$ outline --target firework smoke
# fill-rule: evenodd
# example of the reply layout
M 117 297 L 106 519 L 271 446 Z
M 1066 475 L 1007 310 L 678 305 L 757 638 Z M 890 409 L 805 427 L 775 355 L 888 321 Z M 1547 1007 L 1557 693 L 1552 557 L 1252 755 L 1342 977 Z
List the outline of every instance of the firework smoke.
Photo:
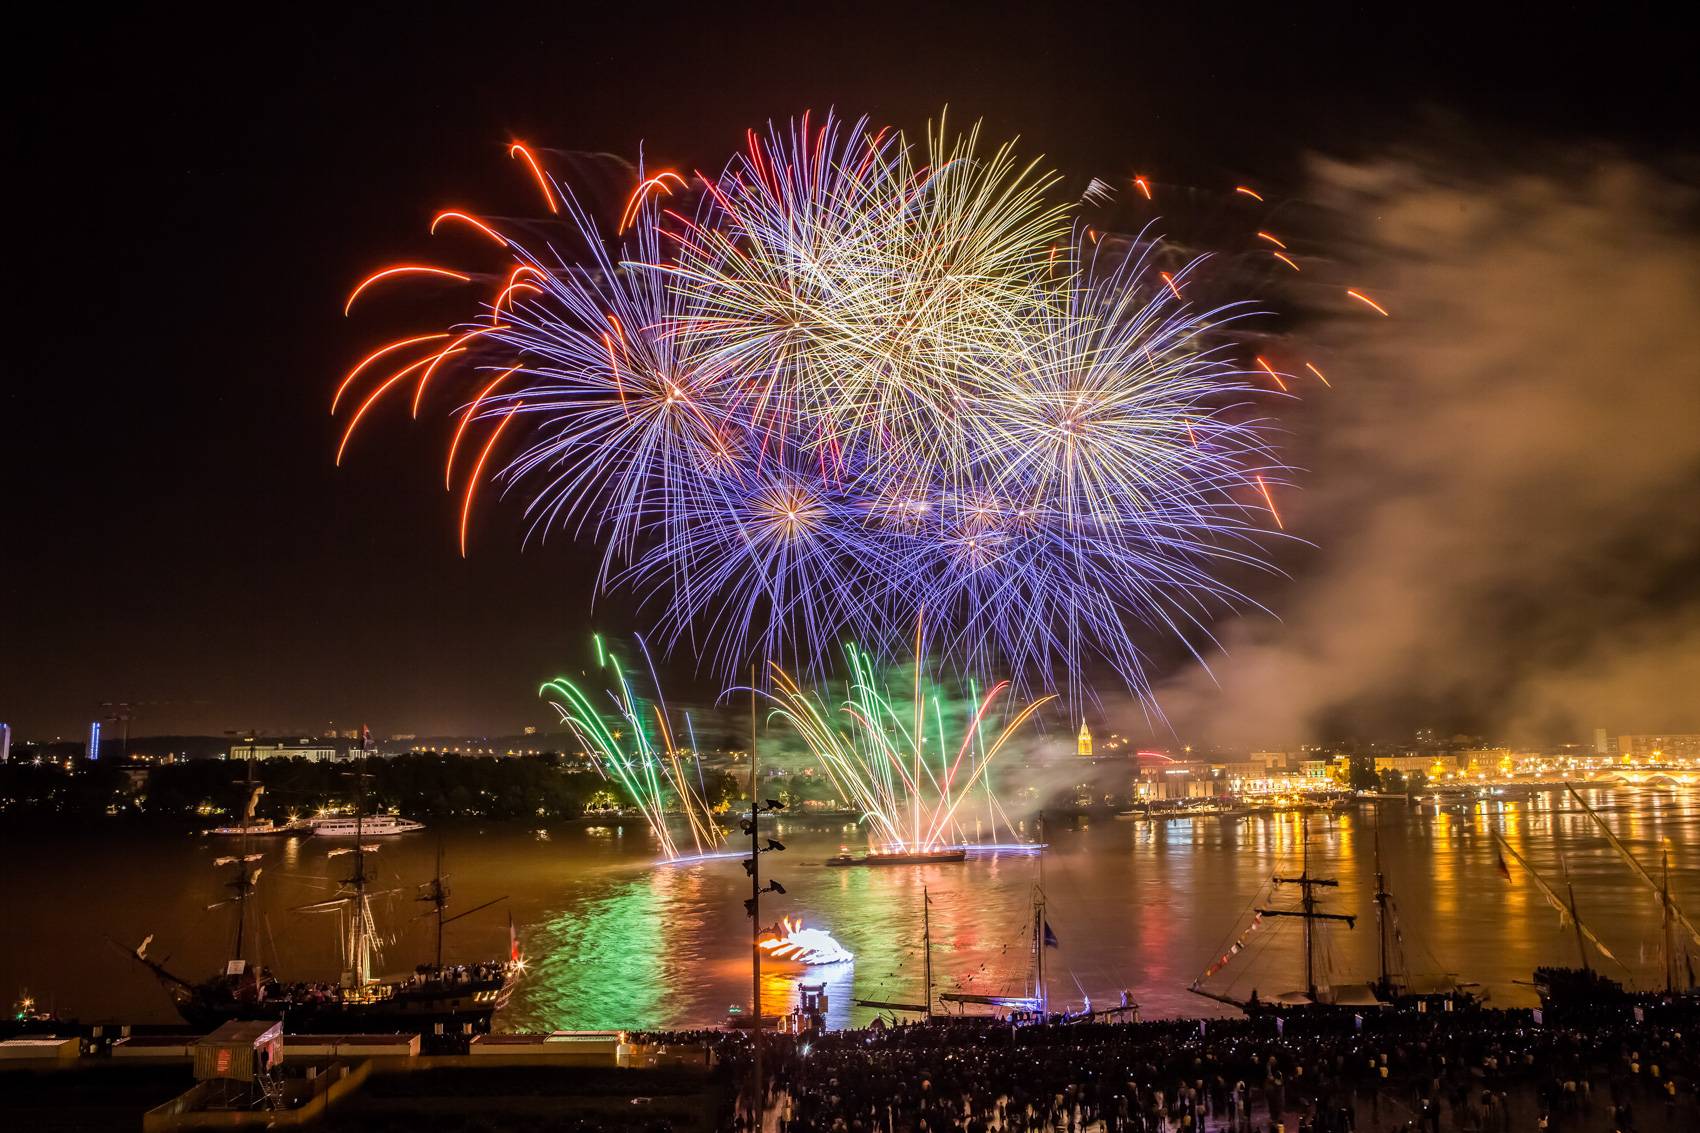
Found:
M 1525 172 L 1463 167 L 1444 148 L 1364 164 L 1318 163 L 1316 180 L 1353 237 L 1348 250 L 1398 313 L 1370 338 L 1336 322 L 1317 330 L 1330 376 L 1351 383 L 1351 396 L 1312 402 L 1297 463 L 1308 467 L 1307 490 L 1289 496 L 1287 522 L 1319 546 L 1291 561 L 1292 592 L 1271 598 L 1283 621 L 1251 616 L 1223 629 L 1224 654 L 1170 682 L 1158 695 L 1182 734 L 1241 745 L 1406 735 L 1423 726 L 1536 742 L 1590 738 L 1595 726 L 1616 732 L 1693 731 L 1700 678 L 1700 438 L 1693 426 L 1700 389 L 1700 249 L 1695 192 L 1611 153 L 1525 154 Z

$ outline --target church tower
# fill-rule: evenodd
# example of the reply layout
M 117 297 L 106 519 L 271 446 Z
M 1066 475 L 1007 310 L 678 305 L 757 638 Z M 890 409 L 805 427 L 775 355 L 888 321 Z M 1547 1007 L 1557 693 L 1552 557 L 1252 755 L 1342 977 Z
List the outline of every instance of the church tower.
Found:
M 1077 740 L 1077 755 L 1081 757 L 1090 757 L 1093 753 L 1093 741 L 1088 727 L 1084 719 Z

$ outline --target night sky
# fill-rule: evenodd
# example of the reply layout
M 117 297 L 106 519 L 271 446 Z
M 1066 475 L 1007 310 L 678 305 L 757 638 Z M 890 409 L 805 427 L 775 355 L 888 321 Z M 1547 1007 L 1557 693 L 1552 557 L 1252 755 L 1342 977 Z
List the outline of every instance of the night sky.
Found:
M 391 324 L 341 316 L 347 288 L 375 264 L 431 250 L 425 227 L 437 207 L 521 208 L 530 189 L 504 155 L 514 138 L 551 151 L 604 151 L 684 166 L 717 166 L 750 125 L 830 106 L 916 129 L 945 105 L 1076 176 L 1149 174 L 1171 182 L 1298 184 L 1311 153 L 1366 160 L 1422 137 L 1556 177 L 1553 154 L 1600 147 L 1692 185 L 1700 91 L 1689 37 L 1618 6 L 1523 5 L 1525 23 L 1494 23 L 1490 4 L 1462 8 L 1270 4 L 1249 15 L 1221 5 L 1042 6 L 693 5 L 670 15 L 662 5 L 511 5 L 223 6 L 205 15 L 123 16 L 54 5 L 11 36 L 8 244 L 13 309 L 0 411 L 0 714 L 23 738 L 80 735 L 105 701 L 135 701 L 135 731 L 311 730 L 369 722 L 376 732 L 502 732 L 551 719 L 532 694 L 540 680 L 584 663 L 588 631 L 635 628 L 619 605 L 588 609 L 589 551 L 564 541 L 520 551 L 516 506 L 482 508 L 469 561 L 456 553 L 454 506 L 437 479 L 440 430 L 391 415 L 366 434 L 343 470 L 331 467 L 336 428 L 325 410 L 336 380 Z M 1692 611 L 1694 585 L 1672 577 L 1637 596 L 1637 614 Z M 1438 696 L 1418 708 L 1441 726 L 1488 724 Z M 1674 409 L 1700 431 L 1692 383 Z M 1331 530 L 1321 518 L 1305 534 L 1326 548 Z M 1693 549 L 1684 542 L 1665 565 L 1676 571 Z

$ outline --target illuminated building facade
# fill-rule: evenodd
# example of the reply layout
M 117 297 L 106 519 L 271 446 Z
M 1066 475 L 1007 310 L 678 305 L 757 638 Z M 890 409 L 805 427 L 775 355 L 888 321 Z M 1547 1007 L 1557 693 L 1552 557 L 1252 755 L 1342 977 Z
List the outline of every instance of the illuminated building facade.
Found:
M 1700 758 L 1700 733 L 1658 735 L 1650 734 L 1620 735 L 1618 739 L 1617 754 L 1634 759 L 1643 759 L 1661 757 L 1690 760 Z
M 90 760 L 98 760 L 100 755 L 101 725 L 100 721 L 92 721 L 90 727 L 89 739 L 87 744 L 86 757 Z
M 273 744 L 251 743 L 231 746 L 228 758 L 232 760 L 283 758 L 298 758 L 318 762 L 335 760 L 343 757 L 343 751 L 338 747 L 319 744 L 313 744 L 304 741 L 293 744 L 280 742 Z
M 1091 757 L 1093 753 L 1093 744 L 1092 737 L 1087 725 L 1084 720 L 1077 739 L 1077 755 L 1081 757 Z
M 11 728 L 8 723 L 0 722 L 0 764 L 8 763 L 11 743 Z

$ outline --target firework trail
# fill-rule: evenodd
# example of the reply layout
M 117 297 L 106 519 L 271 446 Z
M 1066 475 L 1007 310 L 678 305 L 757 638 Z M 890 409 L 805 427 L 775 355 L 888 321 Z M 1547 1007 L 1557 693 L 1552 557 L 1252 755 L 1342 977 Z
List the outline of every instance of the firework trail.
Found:
M 1010 683 L 1002 681 L 972 703 L 964 721 L 948 720 L 940 691 L 926 681 L 917 647 L 917 659 L 906 688 L 895 694 L 869 655 L 852 645 L 845 648 L 850 674 L 845 694 L 834 708 L 822 694 L 806 692 L 790 674 L 774 665 L 771 714 L 795 728 L 841 797 L 860 811 L 875 850 L 925 852 L 965 841 L 958 823 L 959 810 L 982 790 L 994 829 L 1002 810 L 990 788 L 989 768 L 1023 724 L 1054 696 L 1047 696 L 1016 709 L 999 727 L 993 716 Z
M 1231 567 L 1260 566 L 1286 472 L 1268 447 L 1260 402 L 1291 395 L 1288 376 L 1250 347 L 1247 303 L 1203 300 L 1204 256 L 1177 252 L 1146 232 L 1113 236 L 1082 219 L 1113 194 L 1096 180 L 1079 204 L 1054 203 L 1055 176 L 940 123 L 919 140 L 860 121 L 802 119 L 758 133 L 717 173 L 639 170 L 618 224 L 601 225 L 530 149 L 516 143 L 510 156 L 549 211 L 543 220 L 495 222 L 458 209 L 439 213 L 431 228 L 495 255 L 493 271 L 405 262 L 361 280 L 347 306 L 375 303 L 398 287 L 487 288 L 468 322 L 406 336 L 370 352 L 339 384 L 332 409 L 346 418 L 337 458 L 380 400 L 406 401 L 414 414 L 455 390 L 444 485 L 459 489 L 463 554 L 481 481 L 523 498 L 530 538 L 561 531 L 602 548 L 597 589 L 635 595 L 664 649 L 685 648 L 723 679 L 764 658 L 817 677 L 846 639 L 895 656 L 921 613 L 946 629 L 933 648 L 957 673 L 1007 672 L 1019 691 L 1063 685 L 1077 703 L 1090 671 L 1106 666 L 1134 691 L 1148 693 L 1143 645 L 1150 635 L 1202 642 L 1215 615 L 1246 600 L 1221 579 Z M 1287 272 L 1280 237 L 1258 231 L 1259 262 Z M 1132 182 L 1149 202 L 1154 182 Z
M 678 747 L 647 647 L 639 643 L 656 696 L 648 703 L 635 696 L 629 676 L 597 636 L 598 667 L 609 671 L 614 687 L 606 692 L 613 712 L 600 710 L 590 695 L 563 677 L 544 684 L 539 694 L 549 696 L 562 721 L 578 736 L 602 777 L 614 783 L 643 814 L 667 859 L 676 860 L 683 856 L 669 819 L 683 816 L 697 855 L 717 849 L 724 836 L 704 795 L 698 751 Z

